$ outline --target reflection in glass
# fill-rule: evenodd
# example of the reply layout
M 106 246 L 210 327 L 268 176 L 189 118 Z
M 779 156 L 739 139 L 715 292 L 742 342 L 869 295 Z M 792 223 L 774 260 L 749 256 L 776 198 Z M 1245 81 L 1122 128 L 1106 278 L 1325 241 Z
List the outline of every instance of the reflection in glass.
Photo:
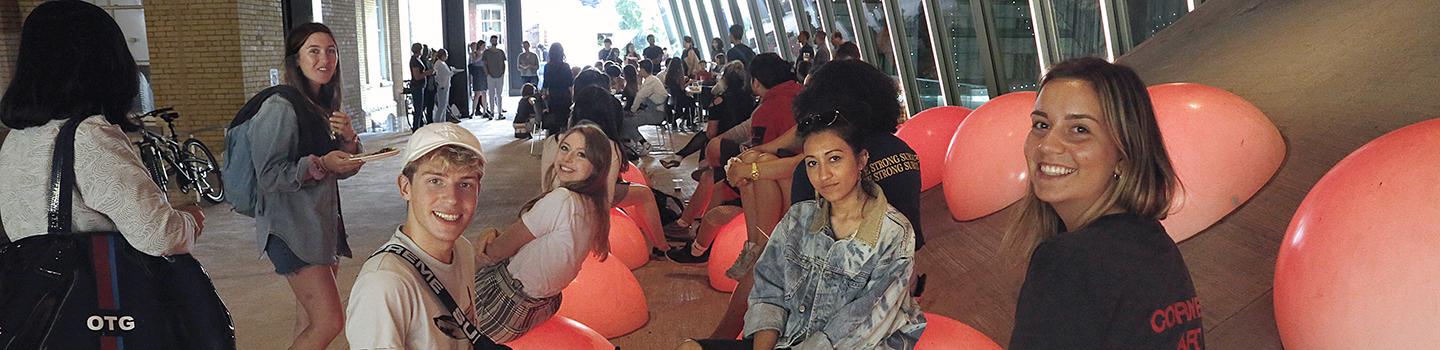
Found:
M 937 29 L 942 31 L 943 45 L 948 51 L 954 81 L 950 82 L 955 86 L 955 96 L 949 104 L 962 106 L 973 109 L 989 100 L 988 89 L 985 83 L 985 68 L 983 64 L 978 33 L 976 29 L 970 0 L 957 0 L 953 1 L 938 1 L 942 25 Z
M 844 41 L 855 41 L 855 32 L 848 5 L 843 1 L 834 1 L 830 7 L 835 21 L 832 30 L 841 33 Z M 831 45 L 832 50 L 839 46 Z M 822 1 L 832 1 L 830 0 L 819 0 Z
M 882 3 L 864 3 L 862 6 L 863 12 L 861 17 L 871 39 L 871 47 L 862 48 L 862 52 L 874 52 L 875 62 L 870 62 L 890 76 L 897 76 L 889 30 L 886 21 Z
M 800 48 L 796 39 L 799 30 L 798 19 L 793 7 L 794 2 L 789 0 L 779 0 L 783 9 L 782 24 L 782 36 L 780 40 L 784 43 L 783 47 L 785 47 L 790 54 L 791 58 L 797 57 Z
M 927 21 L 922 10 L 921 0 L 899 0 L 899 9 L 905 36 L 902 42 L 901 53 L 908 56 L 902 58 L 908 61 L 913 70 L 916 81 L 916 90 L 913 94 L 918 97 L 919 108 L 912 109 L 912 113 L 933 107 L 942 105 L 940 85 L 932 43 L 928 34 L 929 30 Z
M 751 1 L 732 0 L 732 4 L 736 4 L 740 7 L 731 11 L 735 13 L 734 22 L 741 23 L 744 28 L 744 38 L 745 44 L 753 49 L 758 49 L 757 40 L 754 35 L 755 25 L 755 19 L 751 18 L 750 6 L 752 6 Z M 728 48 L 730 45 L 728 35 L 728 27 L 726 37 L 721 38 L 726 42 Z
M 770 52 L 778 52 L 779 47 L 777 43 L 778 38 L 776 36 L 774 23 L 770 14 L 770 9 L 766 1 L 754 1 L 750 6 L 756 6 L 759 10 L 761 28 L 764 34 L 763 42 L 759 47 L 755 48 L 757 53 Z
M 996 48 L 999 54 L 998 71 L 998 83 L 1003 91 L 999 93 L 1021 90 L 1036 90 L 1039 76 L 1039 61 L 1028 0 L 987 0 L 992 2 L 994 29 L 993 35 Z
M 1102 29 L 1101 18 L 1098 0 L 1051 0 L 1050 5 L 1051 15 L 1054 21 L 1055 49 L 1061 62 L 1065 59 L 1090 56 L 1103 58 L 1107 57 Z
M 1134 44 L 1138 45 L 1156 33 L 1172 24 L 1187 13 L 1187 7 L 1184 0 L 1151 0 L 1147 1 L 1130 2 L 1126 4 L 1128 13 L 1131 39 Z

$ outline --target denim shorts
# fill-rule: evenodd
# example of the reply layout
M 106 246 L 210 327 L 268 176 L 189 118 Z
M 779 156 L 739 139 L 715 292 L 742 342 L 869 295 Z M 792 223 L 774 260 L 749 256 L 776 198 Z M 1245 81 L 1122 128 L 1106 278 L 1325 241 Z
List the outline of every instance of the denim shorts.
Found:
M 294 253 L 285 241 L 274 236 L 270 236 L 267 240 L 265 251 L 266 255 L 275 267 L 275 273 L 283 275 L 291 275 L 297 272 L 306 266 L 314 265 L 303 260 Z

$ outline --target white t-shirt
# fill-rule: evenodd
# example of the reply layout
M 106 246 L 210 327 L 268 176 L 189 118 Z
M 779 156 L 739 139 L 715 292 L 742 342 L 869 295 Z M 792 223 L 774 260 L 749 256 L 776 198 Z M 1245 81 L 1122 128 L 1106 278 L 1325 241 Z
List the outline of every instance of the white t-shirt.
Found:
M 559 294 L 577 275 L 586 255 L 589 251 L 592 240 L 588 231 L 593 225 L 584 216 L 583 198 L 562 186 L 550 192 L 535 203 L 531 210 L 521 215 L 522 222 L 536 238 L 522 247 L 510 261 L 507 271 L 523 284 L 523 290 L 529 297 L 542 298 Z
M 435 74 L 434 76 L 437 80 L 437 88 L 450 88 L 452 84 L 451 77 L 456 73 L 455 70 L 443 62 L 437 61 L 434 70 Z
M 361 269 L 352 289 L 346 310 L 346 337 L 352 349 L 443 349 L 466 350 L 471 349 L 468 339 L 456 339 L 449 336 L 436 325 L 434 318 L 444 315 L 451 315 L 425 283 L 413 265 L 394 253 L 381 253 L 368 259 Z M 472 243 L 460 236 L 452 250 L 451 264 L 443 264 L 423 251 L 399 229 L 383 246 L 393 243 L 400 244 L 420 258 L 436 275 L 458 305 L 471 317 L 475 315 L 473 277 L 476 270 Z

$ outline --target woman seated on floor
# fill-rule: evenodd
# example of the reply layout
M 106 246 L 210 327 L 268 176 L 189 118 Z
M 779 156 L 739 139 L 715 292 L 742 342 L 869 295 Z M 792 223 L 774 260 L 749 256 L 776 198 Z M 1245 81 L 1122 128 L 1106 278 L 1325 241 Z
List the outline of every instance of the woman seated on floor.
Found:
M 843 112 L 835 110 L 809 116 L 799 124 L 799 135 L 804 141 L 802 164 L 807 168 L 808 179 L 821 198 L 800 202 L 790 207 L 774 232 L 755 266 L 753 287 L 748 298 L 749 309 L 744 318 L 743 339 L 686 340 L 679 349 L 765 349 L 788 348 L 849 349 L 908 349 L 914 347 L 925 327 L 925 321 L 915 300 L 910 297 L 910 278 L 913 273 L 914 235 L 909 221 L 885 200 L 885 192 L 865 175 L 869 153 L 861 148 L 866 134 L 847 121 Z

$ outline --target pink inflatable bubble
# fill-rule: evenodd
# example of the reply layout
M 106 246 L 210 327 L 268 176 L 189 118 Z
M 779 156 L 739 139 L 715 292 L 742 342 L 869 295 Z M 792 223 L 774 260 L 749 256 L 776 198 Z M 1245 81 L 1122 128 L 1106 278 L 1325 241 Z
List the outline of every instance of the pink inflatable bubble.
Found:
M 1242 98 L 1221 89 L 1193 83 L 1173 83 L 1153 86 L 1149 88 L 1156 115 L 1171 161 L 1183 187 L 1174 200 L 1169 217 L 1162 222 L 1173 239 L 1178 243 L 1209 227 L 1247 201 L 1275 174 L 1284 158 L 1286 147 L 1278 130 L 1260 110 Z
M 632 162 L 627 162 L 629 165 L 628 169 L 620 174 L 620 178 L 625 181 L 644 185 L 649 188 L 650 186 L 647 178 L 640 168 Z
M 1028 180 L 1023 148 L 1030 124 L 1029 119 L 1037 96 L 1036 92 L 1022 91 L 1002 95 L 980 106 L 961 122 L 949 144 L 943 176 L 946 203 L 955 220 L 969 221 L 991 214 L 1004 208 L 1024 196 Z
M 915 152 L 919 159 L 922 191 L 928 190 L 942 182 L 946 155 L 951 141 L 959 124 L 972 112 L 968 108 L 956 106 L 940 106 L 922 111 L 901 125 L 895 135 L 905 141 Z
M 1440 167 L 1440 119 L 1434 119 L 1395 130 L 1367 143 L 1339 162 L 1315 184 L 1300 204 L 1288 228 L 1278 254 L 1274 283 L 1275 318 L 1283 345 L 1289 349 L 1399 349 L 1426 348 L 1440 343 L 1440 319 L 1433 316 L 1440 308 L 1440 222 L 1440 186 L 1436 182 Z
M 649 248 L 644 236 L 634 221 L 627 215 L 618 209 L 612 209 L 610 216 L 610 224 L 609 237 L 611 257 L 620 259 L 629 269 L 633 270 L 645 265 L 649 260 Z
M 708 280 L 711 287 L 722 292 L 734 292 L 739 282 L 726 276 L 724 272 L 731 267 L 738 257 L 747 238 L 747 233 L 745 225 L 745 216 L 740 214 L 726 224 L 721 227 L 711 248 L 710 257 L 707 263 Z
M 632 332 L 645 325 L 649 317 L 646 297 L 638 281 L 627 267 L 620 260 L 613 257 L 602 262 L 593 256 L 588 256 L 575 280 L 562 291 L 563 299 L 557 315 L 573 319 L 589 327 L 607 338 L 615 338 Z
M 998 350 L 1002 349 L 997 343 L 984 334 L 963 323 L 947 317 L 927 312 L 925 316 L 927 321 L 926 327 L 915 349 L 934 350 Z
M 615 346 L 598 333 L 581 323 L 571 319 L 560 316 L 555 316 L 542 323 L 519 338 L 505 344 L 516 350 L 614 350 Z

